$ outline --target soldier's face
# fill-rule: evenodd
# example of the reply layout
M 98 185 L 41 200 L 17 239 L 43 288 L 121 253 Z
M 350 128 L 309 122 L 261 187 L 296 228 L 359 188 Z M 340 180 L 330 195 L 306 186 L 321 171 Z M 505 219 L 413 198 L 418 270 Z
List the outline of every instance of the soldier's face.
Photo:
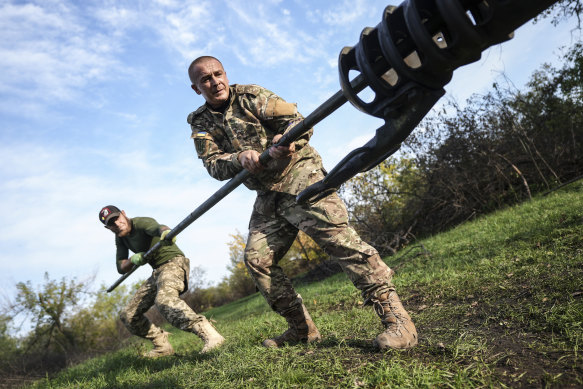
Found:
M 118 217 L 110 219 L 106 227 L 119 237 L 123 237 L 128 235 L 131 231 L 131 224 L 124 211 L 123 210 Z
M 192 89 L 198 94 L 203 96 L 207 103 L 214 108 L 218 108 L 229 99 L 229 82 L 225 71 L 220 63 L 212 58 L 195 65 L 194 72 L 196 82 L 192 85 Z

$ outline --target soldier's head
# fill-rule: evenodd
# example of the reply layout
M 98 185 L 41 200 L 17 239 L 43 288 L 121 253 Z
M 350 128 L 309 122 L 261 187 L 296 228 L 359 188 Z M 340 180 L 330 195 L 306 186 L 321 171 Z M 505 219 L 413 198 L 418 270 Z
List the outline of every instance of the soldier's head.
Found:
M 194 60 L 189 67 L 188 71 L 191 82 L 191 87 L 197 94 L 202 95 L 206 102 L 213 108 L 217 108 L 224 104 L 229 99 L 229 82 L 225 71 L 221 62 L 217 59 L 211 56 L 201 56 Z
M 112 205 L 109 205 L 102 208 L 99 213 L 99 220 L 103 223 L 105 228 L 109 229 L 111 231 L 119 237 L 123 237 L 129 235 L 132 227 L 131 222 L 124 211 Z

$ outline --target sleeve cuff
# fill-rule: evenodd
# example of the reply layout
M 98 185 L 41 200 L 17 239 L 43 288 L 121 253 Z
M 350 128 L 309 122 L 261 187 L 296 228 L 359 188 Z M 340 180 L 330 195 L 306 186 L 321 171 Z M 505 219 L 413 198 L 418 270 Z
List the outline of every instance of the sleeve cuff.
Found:
M 244 169 L 239 161 L 238 157 L 240 153 L 241 152 L 235 152 L 237 153 L 233 153 L 231 158 L 231 162 L 235 168 L 240 169 Z

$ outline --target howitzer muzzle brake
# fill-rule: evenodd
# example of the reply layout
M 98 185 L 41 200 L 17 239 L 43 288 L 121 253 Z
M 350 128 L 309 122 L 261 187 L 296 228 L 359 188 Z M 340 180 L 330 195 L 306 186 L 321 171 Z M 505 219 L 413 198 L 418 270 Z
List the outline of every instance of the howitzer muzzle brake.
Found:
M 455 68 L 480 60 L 482 51 L 491 46 L 510 39 L 514 30 L 534 17 L 558 0 L 406 0 L 397 7 L 389 6 L 384 9 L 382 21 L 374 28 L 367 27 L 363 30 L 356 46 L 346 47 L 341 51 L 338 62 L 341 88 L 346 99 L 363 112 L 385 120 L 385 124 L 376 130 L 375 136 L 363 146 L 351 152 L 321 181 L 307 188 L 297 196 L 297 202 L 314 201 L 338 189 L 340 185 L 357 174 L 372 168 L 397 151 L 402 143 L 445 92 L 443 88 L 451 79 Z M 361 99 L 351 84 L 349 74 L 352 70 L 363 76 L 375 96 L 368 103 Z

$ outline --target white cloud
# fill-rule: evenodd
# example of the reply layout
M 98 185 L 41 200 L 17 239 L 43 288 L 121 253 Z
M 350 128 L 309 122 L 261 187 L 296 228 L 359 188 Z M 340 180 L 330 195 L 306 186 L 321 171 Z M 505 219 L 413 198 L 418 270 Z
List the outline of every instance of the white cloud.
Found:
M 119 6 L 121 5 L 116 4 L 109 7 L 104 7 L 101 3 L 93 8 L 91 12 L 98 21 L 108 26 L 108 31 L 112 31 L 117 35 L 123 34 L 124 31 L 135 28 L 140 28 L 143 24 L 143 19 L 138 10 Z
M 166 46 L 179 53 L 184 60 L 189 61 L 202 54 L 211 51 L 214 45 L 221 42 L 221 28 L 215 27 L 221 23 L 215 19 L 217 17 L 210 13 L 210 4 L 204 1 L 191 1 L 178 4 L 172 3 L 168 4 L 166 9 L 155 10 L 154 15 L 158 20 L 152 20 L 152 26 L 161 37 Z
M 56 6 L 43 2 L 42 5 L 28 4 L 17 5 L 13 4 L 3 4 L 0 8 L 0 34 L 3 38 L 0 44 L 0 93 L 11 96 L 11 101 L 4 101 L 5 111 L 11 111 L 6 105 L 18 104 L 42 101 L 44 105 L 54 104 L 60 101 L 71 101 L 80 97 L 82 88 L 92 81 L 110 78 L 113 70 L 120 65 L 114 55 L 120 50 L 115 42 L 99 32 L 89 31 L 83 20 L 76 13 L 76 8 L 63 3 Z
M 323 23 L 330 27 L 337 28 L 344 28 L 349 26 L 353 26 L 356 22 L 361 20 L 365 16 L 369 16 L 373 15 L 379 19 L 377 23 L 380 22 L 380 16 L 386 3 L 372 2 L 369 0 L 344 0 L 341 2 L 335 2 L 333 6 L 319 7 L 308 6 L 306 12 L 306 17 L 311 21 L 315 23 Z M 365 26 L 360 26 L 361 30 Z
M 350 24 L 363 15 L 365 11 L 368 8 L 365 0 L 345 0 L 341 3 L 331 9 L 326 10 L 322 15 L 323 21 L 329 25 L 333 25 L 340 26 Z
M 237 51 L 238 58 L 245 64 L 256 63 L 265 66 L 270 66 L 288 61 L 303 62 L 307 60 L 306 53 L 310 52 L 308 48 L 314 45 L 315 40 L 300 30 L 297 25 L 290 25 L 289 14 L 284 12 L 284 18 L 281 17 L 281 10 L 277 8 L 273 9 L 260 5 L 251 8 L 240 2 L 229 2 L 230 9 L 234 14 L 238 27 L 234 46 Z

